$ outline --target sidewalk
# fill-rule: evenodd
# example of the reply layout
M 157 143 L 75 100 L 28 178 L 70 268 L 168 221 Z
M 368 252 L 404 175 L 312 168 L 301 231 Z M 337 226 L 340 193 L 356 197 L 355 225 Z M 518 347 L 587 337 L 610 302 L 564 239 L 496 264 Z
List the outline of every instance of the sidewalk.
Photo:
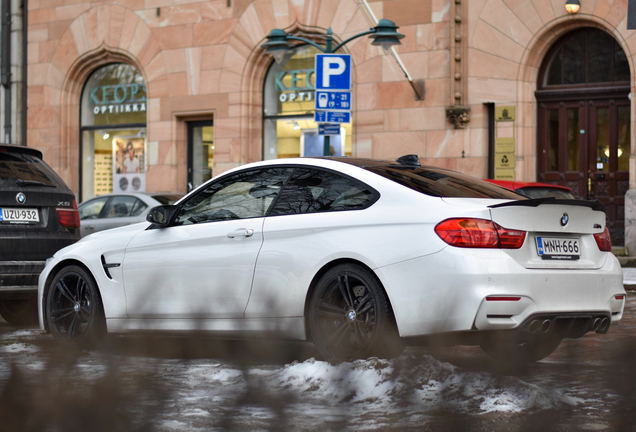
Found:
M 623 267 L 623 282 L 626 290 L 636 291 L 636 268 L 628 267 Z

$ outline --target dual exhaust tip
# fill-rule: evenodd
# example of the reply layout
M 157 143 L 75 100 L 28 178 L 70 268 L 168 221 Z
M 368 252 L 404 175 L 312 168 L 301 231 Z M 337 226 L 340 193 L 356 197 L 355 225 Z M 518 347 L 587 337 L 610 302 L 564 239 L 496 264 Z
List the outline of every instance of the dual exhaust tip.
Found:
M 533 320 L 530 325 L 529 328 L 530 333 L 541 333 L 545 334 L 551 331 L 553 324 L 552 320 L 548 319 L 542 320 Z M 602 333 L 608 330 L 610 322 L 607 317 L 597 317 L 592 320 L 591 325 L 592 330 L 598 333 Z
M 609 325 L 609 319 L 606 317 L 602 318 L 595 318 L 592 322 L 592 330 L 596 332 L 604 332 L 608 329 Z
M 529 330 L 532 333 L 547 333 L 551 330 L 552 326 L 552 321 L 548 319 L 546 319 L 542 321 L 540 320 L 533 320 L 530 325 Z

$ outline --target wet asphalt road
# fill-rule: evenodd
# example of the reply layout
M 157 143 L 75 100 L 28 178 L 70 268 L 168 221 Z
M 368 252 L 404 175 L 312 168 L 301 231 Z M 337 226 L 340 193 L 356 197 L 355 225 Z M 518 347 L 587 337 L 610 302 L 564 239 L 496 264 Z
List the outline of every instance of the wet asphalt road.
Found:
M 311 345 L 302 343 L 213 341 L 199 338 L 123 337 L 109 338 L 101 348 L 89 351 L 78 351 L 55 343 L 50 336 L 34 328 L 19 328 L 0 321 L 0 430 L 238 430 L 556 430 L 636 430 L 636 415 L 631 411 L 636 405 L 636 293 L 629 293 L 624 318 L 605 335 L 589 334 L 582 338 L 565 340 L 554 354 L 547 359 L 527 367 L 497 366 L 476 347 L 428 348 L 408 347 L 402 362 L 362 362 L 349 370 L 350 375 L 375 368 L 385 375 L 381 384 L 389 387 L 382 395 L 372 392 L 360 400 L 340 395 L 321 380 L 298 391 L 294 382 L 309 382 L 312 374 L 339 371 L 344 367 L 311 360 L 318 355 Z M 420 392 L 433 382 L 454 388 L 441 394 L 447 400 L 436 408 L 402 408 L 400 394 L 409 380 L 414 381 L 412 391 Z M 485 410 L 475 403 L 474 391 L 488 391 L 496 406 L 498 392 L 508 400 L 523 390 L 526 398 L 556 396 L 547 405 L 527 401 L 527 408 Z M 414 361 L 426 377 L 405 374 L 403 366 Z M 456 388 L 451 383 L 458 380 L 488 382 L 487 387 L 462 384 Z M 249 377 L 260 376 L 278 390 L 273 393 Z M 305 367 L 307 376 L 284 376 L 285 372 Z M 351 379 L 360 394 L 366 378 Z M 330 380 L 330 386 L 344 385 L 342 380 Z

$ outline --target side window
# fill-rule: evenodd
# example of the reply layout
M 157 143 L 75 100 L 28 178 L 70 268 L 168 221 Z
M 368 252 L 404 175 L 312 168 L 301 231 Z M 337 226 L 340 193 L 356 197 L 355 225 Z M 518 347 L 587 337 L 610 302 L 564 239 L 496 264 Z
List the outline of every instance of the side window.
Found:
M 97 219 L 104 206 L 107 202 L 109 198 L 105 197 L 106 198 L 97 198 L 89 201 L 79 206 L 80 220 L 86 220 Z
M 222 179 L 213 183 L 183 203 L 173 225 L 184 225 L 238 219 L 261 217 L 265 216 L 282 187 L 293 171 L 293 168 L 272 168 L 241 172 Z
M 130 196 L 115 196 L 111 201 L 109 207 L 106 211 L 105 218 L 110 218 L 127 217 L 131 216 L 131 212 L 137 200 L 137 198 Z
M 364 209 L 375 201 L 374 192 L 363 184 L 333 172 L 314 169 L 298 168 L 281 194 L 270 215 L 280 215 Z
M 134 204 L 132 208 L 130 216 L 134 217 L 135 216 L 139 216 L 148 206 L 147 204 L 142 201 L 138 199 L 137 199 Z

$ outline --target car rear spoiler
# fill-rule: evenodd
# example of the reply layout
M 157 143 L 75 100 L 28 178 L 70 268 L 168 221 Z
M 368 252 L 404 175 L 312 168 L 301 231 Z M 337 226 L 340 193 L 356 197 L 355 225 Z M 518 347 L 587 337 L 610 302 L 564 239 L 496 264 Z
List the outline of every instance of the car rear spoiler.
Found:
M 489 206 L 489 208 L 496 208 L 513 206 L 532 207 L 536 207 L 543 204 L 558 205 L 566 205 L 587 207 L 597 211 L 606 212 L 606 206 L 601 202 L 597 200 L 589 201 L 585 200 L 559 199 L 552 197 L 541 198 L 522 200 L 515 200 Z

